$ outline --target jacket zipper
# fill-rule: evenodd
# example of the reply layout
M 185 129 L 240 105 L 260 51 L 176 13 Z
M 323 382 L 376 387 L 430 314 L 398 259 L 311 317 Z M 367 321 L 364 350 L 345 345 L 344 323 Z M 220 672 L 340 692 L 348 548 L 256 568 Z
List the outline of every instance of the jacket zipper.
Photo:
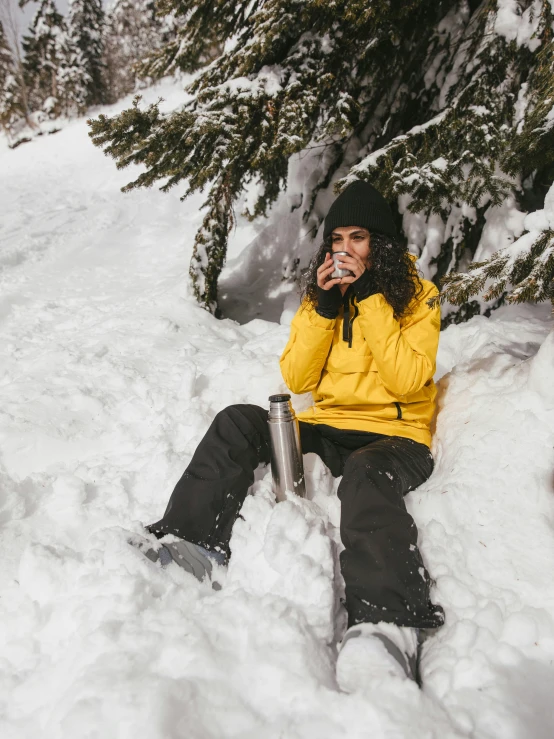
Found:
M 353 293 L 348 297 L 346 293 L 343 299 L 343 309 L 344 313 L 343 318 L 343 340 L 348 343 L 349 348 L 352 348 L 353 330 L 353 322 L 359 314 L 358 306 L 354 302 L 355 297 Z M 354 315 L 351 321 L 350 319 L 350 307 L 351 303 L 354 307 Z

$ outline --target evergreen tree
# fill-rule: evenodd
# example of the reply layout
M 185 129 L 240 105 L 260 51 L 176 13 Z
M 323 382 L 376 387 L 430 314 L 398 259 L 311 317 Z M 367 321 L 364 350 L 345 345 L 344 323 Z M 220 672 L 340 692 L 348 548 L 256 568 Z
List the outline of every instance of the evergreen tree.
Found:
M 163 0 L 160 9 L 184 18 L 177 44 L 168 45 L 148 62 L 164 72 L 178 67 L 189 72 L 208 59 L 216 39 L 228 45 L 188 88 L 195 98 L 181 109 L 162 116 L 156 103 L 142 110 L 138 96 L 131 108 L 112 118 L 102 116 L 90 122 L 92 141 L 116 159 L 118 167 L 142 163 L 144 171 L 125 190 L 163 181 L 162 191 L 186 180 L 184 196 L 208 186 L 207 215 L 195 241 L 191 272 L 197 298 L 212 311 L 217 308 L 217 279 L 224 263 L 233 205 L 249 181 L 257 182 L 259 197 L 248 216 L 261 217 L 286 185 L 290 156 L 310 146 L 326 149 L 326 169 L 303 207 L 305 221 L 313 223 L 314 236 L 322 217 L 313 210 L 317 194 L 339 176 L 337 192 L 355 178 L 370 179 L 402 214 L 405 226 L 417 212 L 421 225 L 417 239 L 406 232 L 411 250 L 419 253 L 427 274 L 436 281 L 471 262 L 478 249 L 486 218 L 516 195 L 523 211 L 540 207 L 554 175 L 553 58 L 553 15 L 549 0 L 503 0 L 390 3 L 386 0 L 264 0 L 246 2 Z M 539 289 L 536 279 L 519 294 L 526 299 L 546 299 L 548 275 L 543 270 Z M 548 236 L 542 236 L 530 253 L 546 271 L 549 263 L 536 257 L 548 252 Z M 467 300 L 470 291 L 455 293 L 458 283 L 450 281 L 448 295 L 457 302 Z M 441 234 L 439 244 L 428 245 L 430 232 L 438 226 Z M 500 292 L 511 289 L 505 280 Z
M 54 116 L 59 114 L 60 108 L 58 97 L 58 71 L 62 61 L 62 54 L 63 38 L 66 30 L 63 16 L 58 12 L 54 0 L 42 0 L 40 6 L 35 15 L 27 35 L 23 37 L 24 63 L 25 73 L 28 80 L 31 107 L 36 110 L 46 108 Z
M 103 58 L 104 48 L 104 12 L 101 0 L 70 0 L 68 19 L 68 38 L 65 43 L 66 65 L 65 76 L 72 81 L 67 87 L 77 90 L 84 81 L 86 87 L 84 106 L 98 105 L 106 102 L 105 68 Z
M 89 103 L 92 80 L 87 70 L 87 61 L 71 33 L 67 31 L 60 37 L 60 63 L 58 67 L 56 80 L 59 105 L 60 112 L 66 116 L 81 115 L 86 111 Z
M 15 10 L 13 0 L 0 0 L 0 42 L 3 65 L 0 69 L 0 83 L 3 78 L 3 85 L 0 89 L 0 115 L 2 119 L 4 128 L 10 136 L 19 128 L 26 126 L 31 129 L 35 129 L 37 125 L 33 119 L 29 101 L 29 94 L 21 52 L 19 23 Z
M 114 102 L 137 87 L 139 74 L 137 68 L 140 62 L 166 44 L 170 42 L 171 24 L 163 22 L 156 13 L 156 4 L 154 0 L 116 0 L 115 4 L 107 16 L 105 35 L 105 55 L 107 76 L 108 100 Z M 142 79 L 148 82 L 148 74 L 142 74 Z
M 2 22 L 0 19 L 0 84 L 7 77 L 8 71 L 12 63 L 12 56 L 4 31 Z
M 187 73 L 198 69 L 217 58 L 222 53 L 222 44 L 241 30 L 248 16 L 261 4 L 260 0 L 240 0 L 230 3 L 225 0 L 208 0 L 204 2 L 165 0 L 157 0 L 157 17 L 166 19 L 162 28 L 166 37 L 165 43 L 148 55 L 139 67 L 140 76 L 156 79 L 180 71 Z
M 17 77 L 17 72 L 15 62 L 13 55 L 5 34 L 2 22 L 0 20 L 0 127 L 9 134 L 13 123 L 17 118 L 23 116 L 23 109 Z

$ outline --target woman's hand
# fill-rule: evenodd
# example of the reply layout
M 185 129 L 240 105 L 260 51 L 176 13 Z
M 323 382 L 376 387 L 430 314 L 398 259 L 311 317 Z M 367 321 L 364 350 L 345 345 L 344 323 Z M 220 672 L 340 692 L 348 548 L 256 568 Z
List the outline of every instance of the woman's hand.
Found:
M 337 265 L 341 268 L 350 270 L 354 275 L 344 277 L 338 280 L 341 284 L 349 284 L 355 282 L 367 269 L 365 264 L 358 256 L 349 254 L 347 255 L 341 255 L 339 264 Z
M 335 268 L 334 263 L 329 253 L 327 253 L 325 260 L 321 266 L 317 269 L 317 303 L 316 312 L 323 317 L 333 319 L 337 317 L 341 302 L 341 294 L 337 285 L 340 283 L 340 278 L 329 279 L 329 275 Z
M 335 270 L 335 265 L 331 257 L 330 253 L 327 253 L 325 260 L 317 270 L 317 284 L 320 289 L 329 290 L 333 287 L 341 282 L 341 278 L 336 278 L 330 279 L 330 274 Z
M 361 258 L 356 255 L 349 254 L 347 255 L 341 255 L 339 266 L 347 269 L 355 274 L 344 277 L 339 281 L 341 285 L 352 284 L 352 289 L 358 301 L 363 300 L 379 291 L 375 281 L 375 275 L 373 271 L 368 268 Z

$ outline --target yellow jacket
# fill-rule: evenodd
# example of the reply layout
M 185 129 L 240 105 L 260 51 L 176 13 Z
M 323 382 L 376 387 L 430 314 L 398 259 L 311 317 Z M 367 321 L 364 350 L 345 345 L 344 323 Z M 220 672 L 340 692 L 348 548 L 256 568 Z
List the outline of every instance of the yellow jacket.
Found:
M 344 312 L 341 308 L 337 319 L 324 318 L 305 302 L 292 320 L 290 337 L 280 360 L 281 373 L 289 389 L 296 394 L 312 391 L 314 404 L 309 410 L 297 414 L 300 420 L 315 424 L 326 424 L 333 427 L 406 437 L 429 446 L 431 441 L 430 424 L 434 412 L 436 389 L 433 379 L 440 328 L 440 307 L 430 309 L 425 302 L 439 292 L 433 283 L 422 279 L 423 291 L 410 303 L 411 312 L 399 321 L 394 318 L 393 310 L 382 294 L 375 294 L 359 302 L 352 296 L 348 323 L 344 326 Z

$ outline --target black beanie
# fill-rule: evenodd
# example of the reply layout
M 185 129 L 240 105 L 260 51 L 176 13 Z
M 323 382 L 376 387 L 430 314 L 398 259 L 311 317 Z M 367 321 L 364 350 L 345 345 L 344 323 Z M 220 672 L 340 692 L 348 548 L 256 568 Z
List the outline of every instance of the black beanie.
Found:
M 361 180 L 356 180 L 349 185 L 336 199 L 331 206 L 325 219 L 324 226 L 324 239 L 328 237 L 335 228 L 360 226 L 371 232 L 377 232 L 397 238 L 397 232 L 389 205 L 381 194 L 368 182 Z

